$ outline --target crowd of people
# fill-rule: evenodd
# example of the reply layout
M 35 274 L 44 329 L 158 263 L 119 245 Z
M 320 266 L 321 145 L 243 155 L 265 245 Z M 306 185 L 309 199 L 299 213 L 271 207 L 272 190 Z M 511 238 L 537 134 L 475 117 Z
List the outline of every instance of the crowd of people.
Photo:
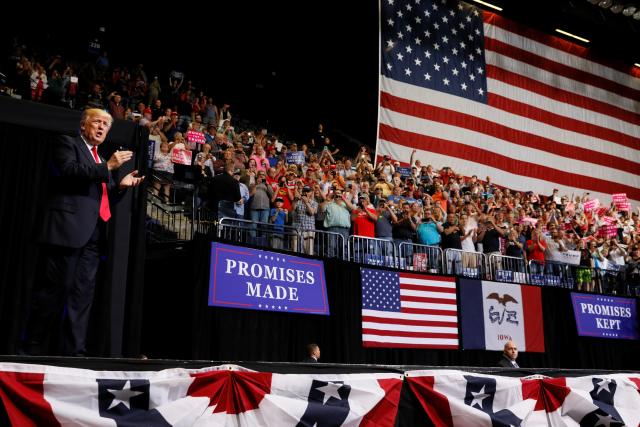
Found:
M 345 155 L 345 147 L 336 147 L 321 123 L 302 143 L 284 143 L 274 134 L 261 127 L 239 129 L 228 104 L 216 105 L 212 97 L 199 90 L 178 71 L 173 71 L 165 82 L 156 77 L 149 78 L 142 64 L 130 67 L 111 66 L 105 52 L 92 63 L 65 62 L 58 54 L 48 58 L 30 57 L 17 46 L 10 59 L 15 65 L 13 78 L 16 93 L 37 102 L 44 101 L 79 108 L 83 106 L 105 109 L 117 120 L 133 120 L 148 128 L 154 144 L 152 190 L 164 202 L 170 201 L 176 165 L 195 167 L 200 175 L 199 203 L 228 218 L 241 218 L 278 227 L 292 226 L 301 233 L 303 239 L 294 250 L 314 254 L 314 234 L 320 230 L 342 235 L 345 241 L 352 235 L 389 241 L 396 245 L 406 243 L 464 251 L 460 262 L 466 267 L 475 267 L 475 257 L 465 257 L 464 253 L 498 254 L 533 262 L 543 270 L 545 262 L 558 259 L 558 253 L 578 251 L 580 267 L 576 285 L 579 289 L 593 291 L 595 285 L 589 269 L 625 270 L 628 278 L 640 277 L 640 223 L 638 212 L 615 205 L 592 207 L 588 193 L 578 195 L 540 194 L 495 186 L 490 177 L 465 176 L 443 165 L 430 165 L 427 158 L 396 159 L 386 156 L 375 159 L 369 147 L 361 146 L 355 155 Z M 269 244 L 280 249 L 287 243 L 276 240 Z M 227 181 L 216 180 L 216 176 L 229 176 Z
M 638 275 L 640 263 L 640 240 L 638 212 L 618 209 L 613 203 L 609 206 L 590 206 L 588 193 L 572 197 L 562 195 L 556 190 L 550 195 L 543 196 L 530 192 L 520 192 L 494 185 L 489 177 L 482 181 L 475 176 L 466 177 L 447 167 L 437 169 L 413 158 L 401 162 L 386 156 L 374 166 L 369 150 L 363 146 L 355 157 L 341 156 L 328 140 L 311 140 L 299 150 L 295 144 L 278 148 L 268 138 L 259 138 L 248 144 L 246 138 L 232 143 L 221 140 L 205 145 L 203 150 L 212 161 L 210 165 L 212 173 L 222 172 L 223 166 L 228 163 L 236 176 L 248 188 L 249 199 L 243 202 L 244 217 L 257 221 L 293 225 L 303 232 L 305 240 L 312 239 L 314 230 L 326 230 L 348 236 L 352 235 L 391 241 L 398 245 L 404 242 L 488 254 L 495 254 L 535 261 L 543 273 L 544 261 L 557 261 L 559 252 L 578 251 L 580 267 L 613 270 L 626 269 L 630 276 Z M 577 284 L 580 289 L 593 290 L 594 282 L 583 274 Z M 300 153 L 304 162 L 292 163 L 290 153 Z M 473 267 L 473 258 L 461 258 L 464 265 Z M 305 252 L 312 253 L 312 245 L 307 245 Z

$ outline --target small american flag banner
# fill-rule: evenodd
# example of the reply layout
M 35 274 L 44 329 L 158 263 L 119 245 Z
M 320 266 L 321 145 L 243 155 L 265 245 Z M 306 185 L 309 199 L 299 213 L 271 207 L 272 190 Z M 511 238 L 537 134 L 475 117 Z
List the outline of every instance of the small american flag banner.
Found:
M 407 348 L 426 348 L 459 349 L 456 289 L 455 278 L 424 275 L 410 273 L 361 268 L 362 302 L 362 338 L 364 347 Z

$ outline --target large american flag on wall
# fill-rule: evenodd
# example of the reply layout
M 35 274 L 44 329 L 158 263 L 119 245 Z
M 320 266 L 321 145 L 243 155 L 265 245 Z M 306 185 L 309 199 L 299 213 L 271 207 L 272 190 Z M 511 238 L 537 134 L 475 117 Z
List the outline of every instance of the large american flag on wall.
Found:
M 408 162 L 413 149 L 417 150 L 416 158 L 437 168 L 448 166 L 465 175 L 491 176 L 494 182 L 516 190 L 550 194 L 555 187 L 563 194 L 590 192 L 592 196 L 607 200 L 612 193 L 626 192 L 630 199 L 640 201 L 639 155 L 640 137 L 640 70 L 609 65 L 592 59 L 588 49 L 556 37 L 539 33 L 496 15 L 455 0 L 381 0 L 381 59 L 378 156 L 387 155 L 402 162 Z

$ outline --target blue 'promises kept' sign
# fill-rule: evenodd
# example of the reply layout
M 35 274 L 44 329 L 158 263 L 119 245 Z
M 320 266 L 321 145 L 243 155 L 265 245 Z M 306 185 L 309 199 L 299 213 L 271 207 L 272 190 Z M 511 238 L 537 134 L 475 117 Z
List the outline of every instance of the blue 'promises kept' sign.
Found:
M 632 298 L 626 298 L 601 295 L 595 295 L 576 293 L 572 293 L 571 295 L 578 332 L 579 336 L 587 336 L 607 338 L 628 339 L 638 339 L 638 332 L 636 314 L 636 301 Z

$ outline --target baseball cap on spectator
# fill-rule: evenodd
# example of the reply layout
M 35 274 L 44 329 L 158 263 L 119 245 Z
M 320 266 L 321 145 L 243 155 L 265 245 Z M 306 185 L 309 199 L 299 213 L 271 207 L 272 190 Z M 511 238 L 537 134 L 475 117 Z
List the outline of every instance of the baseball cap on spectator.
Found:
M 302 192 L 305 193 L 313 191 L 312 188 L 311 188 L 307 186 L 305 186 L 304 188 L 303 186 Z
M 278 202 L 284 202 L 284 199 L 280 197 L 276 198 L 275 200 L 276 204 Z
M 369 200 L 369 197 L 367 193 L 360 192 L 358 198 L 361 199 L 365 199 Z
M 177 116 L 178 115 L 176 111 L 172 111 L 170 115 L 173 116 Z
M 143 112 L 144 114 L 148 114 L 152 115 L 152 110 L 148 107 L 146 108 L 145 108 Z

